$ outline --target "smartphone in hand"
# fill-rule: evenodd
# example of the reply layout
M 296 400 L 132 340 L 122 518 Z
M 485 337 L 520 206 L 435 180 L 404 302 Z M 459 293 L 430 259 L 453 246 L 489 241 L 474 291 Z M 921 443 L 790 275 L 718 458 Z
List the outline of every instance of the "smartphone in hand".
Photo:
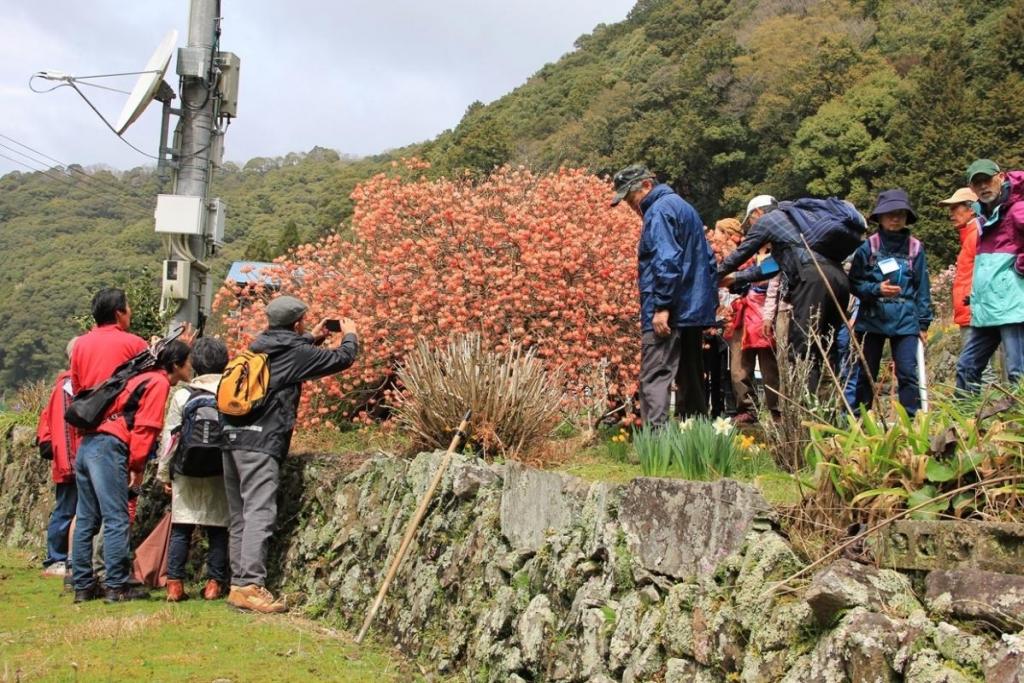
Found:
M 324 324 L 327 331 L 334 333 L 341 332 L 341 324 L 340 320 L 336 319 L 327 319 Z

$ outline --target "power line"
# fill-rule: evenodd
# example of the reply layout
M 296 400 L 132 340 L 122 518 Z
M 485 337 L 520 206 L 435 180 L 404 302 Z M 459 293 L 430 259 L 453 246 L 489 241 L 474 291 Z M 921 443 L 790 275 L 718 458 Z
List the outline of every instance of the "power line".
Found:
M 40 173 L 52 180 L 60 182 L 73 188 L 93 192 L 96 196 L 100 196 L 113 202 L 121 202 L 125 200 L 125 197 L 118 197 L 113 195 L 108 192 L 99 190 L 81 183 L 77 182 L 71 177 L 59 173 L 55 174 L 52 170 L 36 168 L 20 160 L 14 158 L 0 152 L 0 157 L 26 168 L 36 173 Z M 139 203 L 138 208 L 150 209 L 150 206 Z
M 67 175 L 73 181 L 78 181 L 76 184 L 80 187 L 84 188 L 86 187 L 103 192 L 105 194 L 110 194 L 112 189 L 116 190 L 121 195 L 122 189 L 118 187 L 89 179 L 87 175 L 83 177 L 75 176 L 70 175 L 72 170 L 61 166 L 57 166 L 60 172 Z M 27 159 L 31 162 L 45 168 L 47 164 L 39 159 L 19 150 L 0 142 L 0 147 L 5 149 Z M 130 194 L 124 196 L 141 200 L 142 198 L 138 196 Z
M 65 163 L 22 142 L 0 132 L 0 137 L 9 141 L 27 150 L 56 164 L 67 172 L 76 173 L 84 180 L 90 183 L 95 182 L 118 192 L 123 192 L 128 195 L 142 199 L 148 199 L 148 198 L 136 193 L 130 189 L 121 185 L 93 176 L 80 169 Z M 0 146 L 3 146 L 41 165 L 45 165 L 39 159 L 35 159 L 0 142 Z

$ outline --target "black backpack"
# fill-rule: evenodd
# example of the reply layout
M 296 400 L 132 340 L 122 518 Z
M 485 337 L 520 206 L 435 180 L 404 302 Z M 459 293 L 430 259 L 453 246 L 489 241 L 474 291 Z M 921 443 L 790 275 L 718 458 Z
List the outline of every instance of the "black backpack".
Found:
M 182 475 L 192 477 L 209 477 L 223 475 L 222 444 L 222 429 L 216 397 L 212 392 L 199 389 L 192 389 L 182 409 L 182 423 L 175 431 L 179 434 L 178 444 L 171 462 L 171 475 Z
M 126 361 L 116 368 L 112 376 L 98 385 L 81 390 L 71 400 L 65 411 L 65 421 L 72 426 L 89 431 L 96 429 L 102 422 L 108 410 L 115 400 L 122 392 L 130 379 L 156 366 L 156 353 L 148 348 Z
M 853 207 L 839 199 L 834 197 L 825 199 L 804 198 L 791 202 L 780 202 L 779 207 L 796 225 L 812 250 L 833 261 L 842 262 L 859 247 L 863 241 L 866 230 L 866 221 Z

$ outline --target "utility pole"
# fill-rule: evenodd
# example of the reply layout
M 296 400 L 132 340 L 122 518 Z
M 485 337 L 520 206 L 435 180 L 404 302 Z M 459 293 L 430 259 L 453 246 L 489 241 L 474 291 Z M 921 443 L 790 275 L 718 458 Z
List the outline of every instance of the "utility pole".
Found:
M 162 233 L 168 257 L 163 265 L 162 310 L 174 309 L 170 325 L 172 330 L 185 322 L 201 329 L 210 313 L 213 292 L 208 259 L 223 240 L 225 205 L 218 199 L 208 198 L 212 169 L 222 163 L 224 133 L 236 111 L 239 61 L 235 55 L 219 51 L 221 0 L 190 0 L 187 46 L 178 50 L 177 72 L 180 77 L 181 109 L 173 112 L 179 115 L 171 150 L 165 149 L 161 140 L 160 158 L 164 164 L 166 152 L 171 154 L 169 165 L 174 169 L 171 195 L 159 195 L 155 217 L 157 232 Z
M 173 191 L 174 195 L 197 196 L 206 200 L 209 190 L 211 166 L 210 159 L 210 143 L 214 120 L 214 98 L 211 94 L 211 74 L 209 70 L 205 77 L 182 74 L 180 92 L 182 113 L 176 133 L 178 166 Z M 197 326 L 205 322 L 199 316 L 209 314 L 209 308 L 203 306 L 209 296 L 209 273 L 206 265 L 208 254 L 206 234 L 186 236 L 191 254 L 197 260 L 191 264 L 188 291 L 188 298 L 183 300 L 171 324 L 188 322 Z M 190 0 L 187 51 L 212 57 L 219 41 L 219 0 Z M 205 62 L 212 69 L 212 58 Z M 179 53 L 179 65 L 184 54 Z M 185 69 L 179 66 L 179 73 Z

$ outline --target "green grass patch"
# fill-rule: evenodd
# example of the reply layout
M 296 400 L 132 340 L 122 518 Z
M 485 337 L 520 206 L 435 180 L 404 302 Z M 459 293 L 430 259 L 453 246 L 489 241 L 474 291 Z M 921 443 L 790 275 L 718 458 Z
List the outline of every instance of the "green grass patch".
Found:
M 610 457 L 603 446 L 581 450 L 559 465 L 559 470 L 588 481 L 604 481 L 616 483 L 625 483 L 636 477 L 643 476 L 639 465 Z
M 22 412 L 4 411 L 0 411 L 0 436 L 5 435 L 14 426 L 19 425 L 28 426 L 34 428 L 37 426 L 38 416 Z
M 61 594 L 61 581 L 41 578 L 37 567 L 31 565 L 28 553 L 1 551 L 0 564 L 0 681 L 205 681 L 228 679 L 236 683 L 243 681 L 405 681 L 422 680 L 406 660 L 384 646 L 354 644 L 350 635 L 292 615 L 263 616 L 238 612 L 226 606 L 223 600 L 210 603 L 197 598 L 178 604 L 165 603 L 161 591 L 150 600 L 114 605 L 96 601 L 73 605 L 71 594 Z

